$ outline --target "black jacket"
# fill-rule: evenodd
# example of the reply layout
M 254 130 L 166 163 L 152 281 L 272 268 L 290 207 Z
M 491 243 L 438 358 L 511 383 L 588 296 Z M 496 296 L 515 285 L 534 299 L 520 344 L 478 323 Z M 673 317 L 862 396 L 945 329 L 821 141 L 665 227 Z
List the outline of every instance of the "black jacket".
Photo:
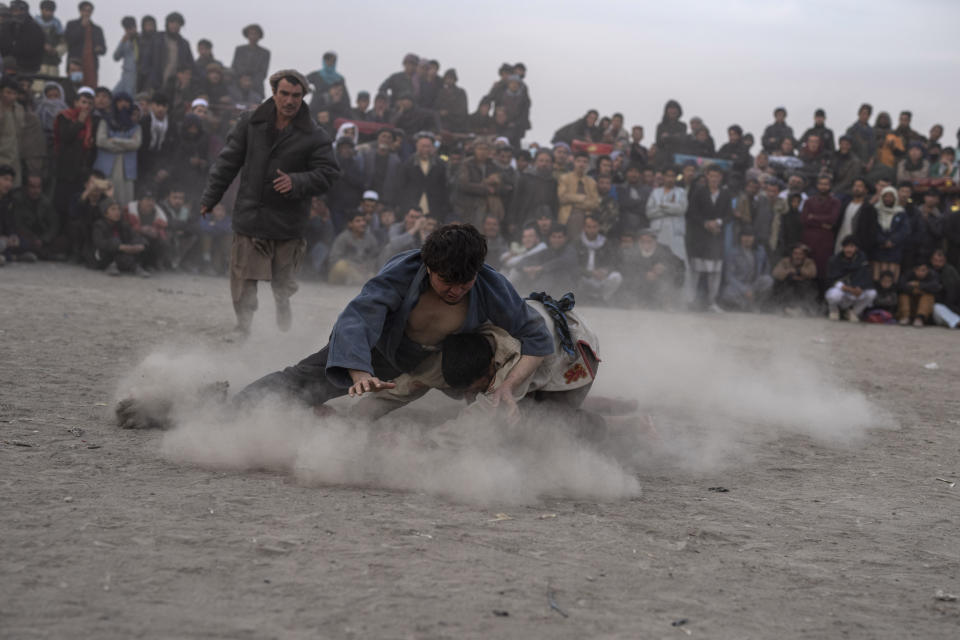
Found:
M 68 49 L 68 58 L 74 58 L 82 60 L 85 36 L 84 35 L 84 28 L 80 19 L 75 19 L 67 23 L 65 30 L 64 36 Z M 104 36 L 101 27 L 91 22 L 92 32 L 92 40 L 95 65 L 99 68 L 99 57 L 106 53 L 106 46 Z
M 400 170 L 398 203 L 403 212 L 411 207 L 419 204 L 421 195 L 426 194 L 430 214 L 440 221 L 444 220 L 449 209 L 449 201 L 447 188 L 446 163 L 435 157 L 431 159 L 428 173 L 424 176 L 418 157 L 414 154 L 404 162 Z
M 232 221 L 233 231 L 260 238 L 283 240 L 302 237 L 308 221 L 311 197 L 327 192 L 340 173 L 329 136 L 312 123 L 307 105 L 302 105 L 293 122 L 280 132 L 275 131 L 276 106 L 270 97 L 254 111 L 245 113 L 230 132 L 225 145 L 211 169 L 206 188 L 201 198 L 201 205 L 211 208 L 218 203 L 239 171 L 241 175 Z M 290 193 L 280 194 L 273 189 L 272 182 L 278 175 L 278 169 L 290 175 L 294 187 Z M 271 133 L 275 133 L 275 141 L 271 142 Z
M 721 225 L 732 216 L 732 202 L 731 197 L 727 189 L 721 188 L 716 201 L 712 200 L 708 187 L 696 188 L 690 198 L 686 217 L 687 227 L 686 236 L 688 257 L 715 260 L 723 260 L 723 233 L 713 234 L 705 229 L 704 224 L 712 220 L 721 220 Z
M 540 208 L 544 206 L 549 207 L 551 215 L 556 216 L 559 207 L 557 181 L 551 173 L 544 175 L 538 174 L 533 167 L 528 167 L 519 177 L 518 183 L 506 217 L 508 224 L 522 226 L 528 219 L 533 217 Z
M 830 257 L 827 268 L 827 282 L 831 284 L 841 280 L 846 286 L 859 287 L 866 290 L 872 288 L 873 284 L 871 267 L 863 251 L 858 250 L 851 259 L 847 259 L 842 251 Z
M 22 73 L 34 73 L 38 71 L 43 60 L 46 35 L 38 23 L 28 16 L 24 16 L 22 21 L 13 19 L 8 17 L 0 27 L 0 55 L 15 58 Z

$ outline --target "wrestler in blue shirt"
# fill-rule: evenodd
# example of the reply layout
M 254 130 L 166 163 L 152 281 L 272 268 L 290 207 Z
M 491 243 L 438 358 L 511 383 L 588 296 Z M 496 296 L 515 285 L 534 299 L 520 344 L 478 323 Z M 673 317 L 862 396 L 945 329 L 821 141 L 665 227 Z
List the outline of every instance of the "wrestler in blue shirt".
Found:
M 421 249 L 402 253 L 391 259 L 375 277 L 368 281 L 340 315 L 333 329 L 327 346 L 293 366 L 266 376 L 247 387 L 237 396 L 240 402 L 268 391 L 286 393 L 314 406 L 348 393 L 353 396 L 394 386 L 388 381 L 404 372 L 412 372 L 449 334 L 471 332 L 487 321 L 502 328 L 521 342 L 522 358 L 493 398 L 495 407 L 501 399 L 510 411 L 516 411 L 511 389 L 532 374 L 545 356 L 554 352 L 554 341 L 542 318 L 525 303 L 505 277 L 483 262 L 486 254 L 486 241 L 473 226 L 452 224 L 441 227 L 429 236 Z

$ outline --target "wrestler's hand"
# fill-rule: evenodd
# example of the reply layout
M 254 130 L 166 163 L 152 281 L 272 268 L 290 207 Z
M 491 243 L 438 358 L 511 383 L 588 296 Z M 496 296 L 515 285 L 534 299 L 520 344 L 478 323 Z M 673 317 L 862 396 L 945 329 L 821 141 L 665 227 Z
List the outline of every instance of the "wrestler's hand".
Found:
M 278 169 L 277 170 L 278 177 L 274 178 L 273 185 L 274 189 L 279 193 L 284 194 L 288 193 L 293 190 L 292 180 L 289 175 Z
M 514 424 L 518 421 L 520 416 L 518 407 L 513 395 L 513 386 L 505 382 L 488 395 L 492 407 L 497 408 L 502 403 L 506 412 L 506 416 L 510 424 Z
M 348 393 L 350 397 L 358 397 L 367 392 L 375 392 L 387 389 L 395 388 L 396 384 L 392 382 L 383 381 L 367 372 L 363 371 L 350 370 L 350 374 L 354 384 L 349 388 Z

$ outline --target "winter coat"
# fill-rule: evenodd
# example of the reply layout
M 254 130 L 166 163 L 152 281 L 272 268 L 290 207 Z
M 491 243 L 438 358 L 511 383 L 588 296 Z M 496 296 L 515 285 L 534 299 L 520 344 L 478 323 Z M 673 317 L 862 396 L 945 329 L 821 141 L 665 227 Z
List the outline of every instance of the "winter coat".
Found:
M 496 191 L 499 185 L 488 182 L 491 177 L 500 173 L 493 161 L 489 159 L 482 165 L 474 158 L 469 158 L 461 163 L 454 185 L 454 192 L 452 196 L 452 203 L 455 212 L 462 220 L 479 222 L 479 215 L 490 212 L 496 214 L 504 212 L 498 198 L 496 206 L 492 206 L 491 198 L 496 198 Z M 494 193 L 490 193 L 488 185 L 495 187 Z M 493 182 L 500 181 L 498 176 Z
M 112 129 L 106 119 L 102 119 L 97 129 L 96 136 L 98 150 L 94 164 L 94 168 L 102 172 L 109 177 L 113 170 L 115 160 L 118 155 L 122 158 L 123 166 L 123 175 L 126 180 L 136 180 L 138 175 L 137 152 L 141 145 L 141 130 L 138 124 L 125 131 Z
M 253 90 L 258 94 L 261 100 L 264 96 L 264 82 L 267 76 L 270 60 L 270 51 L 258 45 L 238 45 L 235 50 L 231 68 L 236 76 L 248 73 L 251 77 Z
M 912 270 L 904 272 L 901 276 L 898 284 L 898 288 L 901 293 L 910 295 L 931 294 L 936 294 L 941 291 L 942 286 L 937 272 L 932 269 L 928 269 L 927 275 L 923 280 L 919 280 Z M 917 281 L 917 285 L 915 288 L 911 283 Z
M 105 217 L 100 217 L 94 222 L 92 230 L 92 243 L 95 250 L 107 254 L 117 253 L 121 244 L 136 244 L 141 240 L 134 232 L 128 223 L 122 219 L 116 222 L 109 220 Z
M 21 22 L 8 16 L 0 25 L 0 57 L 16 58 L 18 68 L 21 73 L 29 74 L 36 73 L 43 61 L 45 51 L 46 35 L 38 23 L 26 14 Z
M 79 18 L 68 22 L 65 29 L 64 38 L 67 45 L 68 59 L 74 58 L 82 61 L 85 36 L 85 30 Z M 94 53 L 94 62 L 96 67 L 99 68 L 99 57 L 105 54 L 106 50 L 106 46 L 103 32 L 100 26 L 91 22 L 92 32 L 92 41 Z
M 834 251 L 835 229 L 841 215 L 840 201 L 833 196 L 817 194 L 808 198 L 804 204 L 801 213 L 801 219 L 803 226 L 802 242 L 810 248 L 810 252 L 819 272 L 825 272 L 827 264 Z
M 799 141 L 801 145 L 805 144 L 807 139 L 812 135 L 817 135 L 820 139 L 822 148 L 829 152 L 834 152 L 836 148 L 833 131 L 825 126 L 815 126 L 806 130 L 801 137 Z
M 371 147 L 358 154 L 362 160 L 364 175 L 364 190 L 372 190 L 377 191 L 380 201 L 391 205 L 396 203 L 399 178 L 402 162 L 397 154 L 392 152 L 386 156 L 386 162 L 382 176 L 378 177 L 376 173 L 378 155 L 375 148 Z
M 549 207 L 551 215 L 555 215 L 559 207 L 558 196 L 558 184 L 551 172 L 544 175 L 537 172 L 534 167 L 530 166 L 520 175 L 506 218 L 509 224 L 521 226 L 529 219 L 543 206 Z
M 833 189 L 834 193 L 845 195 L 849 194 L 851 190 L 853 182 L 858 178 L 862 176 L 863 170 L 863 164 L 859 158 L 851 151 L 848 155 L 835 154 L 831 161 L 831 170 L 834 178 Z
M 311 122 L 307 105 L 302 105 L 290 125 L 280 132 L 275 131 L 276 109 L 273 99 L 269 98 L 254 111 L 245 113 L 230 132 L 225 145 L 210 171 L 207 186 L 201 198 L 201 205 L 211 209 L 220 200 L 239 171 L 241 177 L 232 219 L 235 232 L 255 237 L 282 240 L 302 237 L 308 221 L 311 197 L 325 193 L 340 175 L 329 136 Z M 275 191 L 272 185 L 280 169 L 290 176 L 293 186 L 291 193 L 281 194 Z M 271 144 L 271 132 L 277 135 Z
M 788 256 L 781 259 L 774 267 L 771 273 L 772 277 L 778 281 L 785 281 L 795 270 L 791 257 Z M 809 258 L 805 258 L 799 269 L 796 269 L 796 273 L 801 279 L 808 280 L 814 280 L 817 276 L 817 270 L 816 265 L 813 260 Z
M 880 262 L 901 263 L 906 242 L 910 235 L 911 231 L 908 215 L 904 210 L 894 216 L 889 230 L 885 231 L 877 224 L 871 260 Z M 893 243 L 893 247 L 888 248 L 884 246 L 888 241 Z
M 847 286 L 869 289 L 873 288 L 872 270 L 865 254 L 858 250 L 850 260 L 841 252 L 834 255 L 828 261 L 826 273 L 826 281 L 831 285 L 840 282 Z
M 586 175 L 579 179 L 576 172 L 572 171 L 562 175 L 558 182 L 558 196 L 559 208 L 557 218 L 561 224 L 566 224 L 574 208 L 589 212 L 595 211 L 600 206 L 600 199 L 595 180 Z M 584 194 L 578 193 L 579 181 L 583 180 Z
M 399 177 L 399 190 L 398 203 L 403 211 L 420 204 L 421 196 L 425 194 L 430 214 L 439 220 L 444 220 L 449 210 L 449 202 L 447 186 L 446 163 L 435 157 L 430 159 L 427 174 L 423 173 L 418 156 L 414 155 L 407 159 L 401 166 Z
M 785 138 L 789 138 L 794 139 L 793 128 L 785 123 L 780 123 L 774 122 L 767 126 L 763 134 L 761 141 L 763 149 L 769 153 L 780 150 L 781 144 Z
M 712 220 L 719 220 L 722 225 L 732 217 L 732 200 L 728 190 L 721 188 L 715 203 L 707 186 L 694 190 L 689 199 L 689 203 L 686 214 L 686 227 L 687 255 L 691 258 L 698 258 L 710 260 L 723 260 L 723 233 L 714 234 L 706 230 L 703 224 Z
M 468 99 L 465 90 L 456 86 L 441 88 L 432 107 L 439 115 L 443 129 L 453 132 L 462 132 L 466 130 L 468 114 Z

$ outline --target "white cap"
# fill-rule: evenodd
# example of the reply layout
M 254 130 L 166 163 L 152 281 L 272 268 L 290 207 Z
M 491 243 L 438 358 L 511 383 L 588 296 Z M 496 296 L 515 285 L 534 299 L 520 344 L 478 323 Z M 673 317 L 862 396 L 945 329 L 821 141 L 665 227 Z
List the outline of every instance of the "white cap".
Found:
M 368 190 L 363 193 L 362 198 L 364 200 L 368 200 L 379 201 L 379 196 L 377 192 L 373 190 Z
M 95 90 L 88 86 L 81 86 L 77 91 L 77 95 L 84 95 L 95 96 Z
M 207 100 L 203 98 L 195 98 L 191 104 L 191 108 L 199 106 L 209 107 L 209 104 Z

